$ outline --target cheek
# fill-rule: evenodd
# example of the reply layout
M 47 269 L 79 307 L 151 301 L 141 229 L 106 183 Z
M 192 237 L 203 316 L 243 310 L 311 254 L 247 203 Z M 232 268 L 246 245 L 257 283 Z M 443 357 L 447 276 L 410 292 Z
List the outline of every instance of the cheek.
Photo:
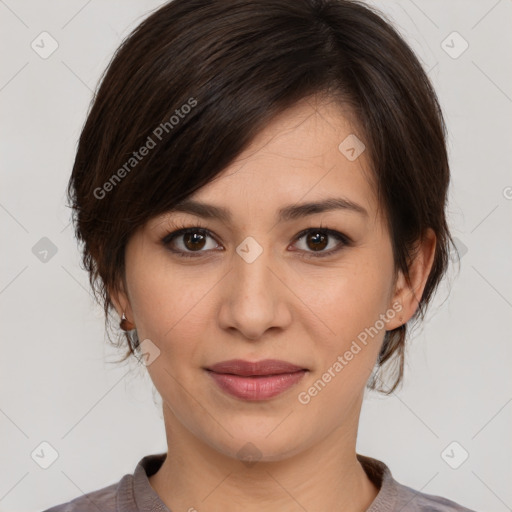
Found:
M 385 335 L 385 326 L 380 318 L 386 311 L 390 280 L 386 269 L 381 266 L 375 258 L 369 258 L 365 260 L 361 259 L 350 267 L 346 267 L 338 275 L 343 276 L 324 282 L 324 294 L 313 294 L 308 298 L 323 321 L 329 328 L 328 335 L 314 338 L 317 345 L 316 354 L 318 358 L 314 373 L 308 383 L 300 388 L 299 402 L 311 413 L 324 415 L 325 421 L 335 423 L 342 421 L 345 416 L 356 404 L 373 369 Z
M 311 409 L 333 408 L 333 419 L 344 412 L 362 391 L 373 369 L 385 335 L 385 327 L 380 316 L 386 313 L 390 291 L 392 262 L 384 253 L 380 258 L 378 252 L 360 254 L 352 261 L 346 260 L 346 265 L 335 270 L 337 275 L 323 282 L 324 294 L 314 293 L 307 300 L 314 305 L 313 309 L 329 328 L 325 336 L 310 334 L 317 343 L 318 366 L 312 380 L 313 388 L 302 389 L 305 393 L 304 400 L 314 399 L 315 404 Z
M 181 271 L 175 266 L 171 266 L 160 256 L 151 258 L 147 253 L 145 261 L 146 265 L 142 266 L 135 264 L 130 267 L 131 271 L 128 276 L 130 287 L 132 309 L 140 340 L 149 339 L 157 345 L 161 350 L 165 349 L 165 358 L 170 361 L 175 361 L 178 357 L 183 360 L 195 353 L 197 340 L 204 338 L 204 333 L 208 331 L 208 323 L 209 317 L 207 313 L 215 285 L 215 279 L 202 272 Z
M 326 275 L 313 280 L 314 284 L 303 281 L 301 297 L 304 301 L 329 329 L 327 331 L 334 340 L 334 344 L 351 339 L 364 329 L 373 325 L 386 310 L 390 293 L 390 270 L 384 265 L 372 257 L 362 258 L 350 263 L 333 270 Z

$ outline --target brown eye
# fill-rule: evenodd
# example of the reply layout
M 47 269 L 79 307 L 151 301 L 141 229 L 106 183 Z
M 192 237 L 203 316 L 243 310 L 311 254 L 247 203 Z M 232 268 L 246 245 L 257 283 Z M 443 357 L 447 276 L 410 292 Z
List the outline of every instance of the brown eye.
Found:
M 202 234 L 197 232 L 191 232 L 183 234 L 183 242 L 186 248 L 192 251 L 199 250 L 203 248 L 205 244 L 206 237 Z
M 328 236 L 321 232 L 317 232 L 311 231 L 306 237 L 306 245 L 313 250 L 323 250 L 328 244 Z
M 304 253 L 304 256 L 314 258 L 328 256 L 340 251 L 343 247 L 352 245 L 349 237 L 337 231 L 326 228 L 310 228 L 300 233 L 296 238 L 297 242 L 303 241 L 303 247 L 299 249 Z M 330 250 L 325 250 L 330 244 L 331 246 Z M 330 243 L 334 241 L 338 243 Z
M 162 240 L 163 245 L 167 247 L 172 252 L 179 256 L 190 257 L 200 256 L 212 249 L 214 249 L 218 246 L 215 243 L 208 246 L 208 240 L 213 238 L 209 232 L 209 231 L 203 228 L 186 228 L 171 233 L 165 236 Z

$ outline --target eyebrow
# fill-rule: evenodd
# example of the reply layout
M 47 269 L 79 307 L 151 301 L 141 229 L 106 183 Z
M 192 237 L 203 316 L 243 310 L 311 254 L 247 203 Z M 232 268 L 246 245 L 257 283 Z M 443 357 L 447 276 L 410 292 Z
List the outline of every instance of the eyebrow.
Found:
M 346 198 L 329 198 L 324 200 L 286 206 L 280 209 L 277 216 L 279 222 L 295 220 L 310 215 L 336 210 L 343 210 L 359 214 L 368 217 L 368 212 L 364 207 Z M 189 213 L 204 218 L 217 219 L 227 223 L 231 222 L 232 218 L 231 212 L 228 209 L 189 199 L 186 199 L 176 204 L 169 212 L 180 212 Z

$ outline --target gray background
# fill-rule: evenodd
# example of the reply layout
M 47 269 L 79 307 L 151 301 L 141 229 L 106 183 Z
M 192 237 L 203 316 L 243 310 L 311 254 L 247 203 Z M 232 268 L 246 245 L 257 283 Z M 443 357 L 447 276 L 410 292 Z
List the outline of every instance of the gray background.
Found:
M 161 1 L 51 1 L 0 1 L 3 64 L 0 69 L 1 147 L 0 229 L 3 241 L 0 273 L 1 355 L 0 362 L 0 511 L 37 511 L 118 481 L 123 474 L 132 472 L 141 456 L 167 450 L 158 399 L 143 366 L 111 364 L 117 353 L 106 344 L 101 308 L 93 302 L 74 238 L 64 194 L 80 132 L 96 82 L 121 40 Z M 391 18 L 422 60 L 438 92 L 448 123 L 452 179 L 449 210 L 450 225 L 463 254 L 459 275 L 453 269 L 437 295 L 423 328 L 418 330 L 409 346 L 404 387 L 389 397 L 369 394 L 363 406 L 357 450 L 388 463 L 396 480 L 423 492 L 442 495 L 478 511 L 512 511 L 512 437 L 512 401 L 510 323 L 512 319 L 512 241 L 510 227 L 512 216 L 511 129 L 512 95 L 512 0 L 405 0 L 373 2 Z M 30 455 L 46 441 L 58 452 L 58 457 L 46 470 L 39 466 L 52 452 L 43 445 L 39 465 Z M 42 58 L 30 45 L 34 42 L 48 51 L 51 41 L 38 36 L 46 30 L 59 46 L 48 58 Z

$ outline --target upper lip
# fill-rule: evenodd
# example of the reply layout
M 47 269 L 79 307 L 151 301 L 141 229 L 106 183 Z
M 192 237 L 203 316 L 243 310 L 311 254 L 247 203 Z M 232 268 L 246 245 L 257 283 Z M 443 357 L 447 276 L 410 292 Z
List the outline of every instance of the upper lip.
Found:
M 220 362 L 206 368 L 216 373 L 232 374 L 242 376 L 276 375 L 277 374 L 292 373 L 306 369 L 285 361 L 273 359 L 269 359 L 253 362 L 237 359 Z

